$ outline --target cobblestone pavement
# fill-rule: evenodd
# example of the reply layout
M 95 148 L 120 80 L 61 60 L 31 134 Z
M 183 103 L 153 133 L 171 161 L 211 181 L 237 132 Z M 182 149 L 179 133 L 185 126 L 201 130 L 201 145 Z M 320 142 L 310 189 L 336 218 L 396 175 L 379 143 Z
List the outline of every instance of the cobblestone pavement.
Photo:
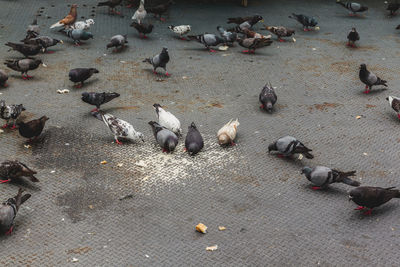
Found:
M 344 170 L 357 170 L 359 180 L 365 185 L 398 186 L 399 147 L 398 120 L 385 99 L 387 95 L 398 95 L 400 37 L 395 29 L 400 17 L 388 18 L 384 10 L 383 1 L 362 1 L 371 8 L 363 17 L 349 17 L 345 9 L 331 1 L 252 1 L 247 9 L 228 3 L 200 4 L 179 2 L 173 6 L 165 23 L 149 18 L 156 27 L 148 40 L 140 40 L 135 30 L 129 26 L 133 9 L 120 8 L 125 17 L 107 15 L 107 8 L 96 8 L 92 30 L 95 37 L 78 48 L 56 31 L 47 28 L 66 14 L 72 1 L 30 0 L 0 0 L 0 43 L 22 40 L 26 28 L 40 7 L 45 7 L 38 20 L 43 33 L 63 39 L 65 43 L 54 48 L 55 54 L 39 56 L 49 67 L 32 71 L 33 80 L 24 82 L 16 72 L 8 70 L 10 87 L 0 90 L 0 98 L 10 103 L 23 103 L 26 108 L 22 119 L 31 119 L 46 115 L 50 117 L 40 142 L 27 149 L 16 131 L 7 130 L 0 135 L 1 160 L 19 159 L 38 171 L 39 184 L 4 184 L 0 186 L 0 197 L 5 200 L 22 186 L 33 196 L 19 211 L 14 234 L 0 238 L 2 250 L 0 266 L 255 266 L 369 265 L 398 266 L 400 201 L 395 200 L 375 210 L 371 217 L 353 210 L 356 204 L 347 201 L 348 186 L 338 184 L 325 191 L 315 192 L 300 172 L 302 165 L 325 165 Z M 295 29 L 297 42 L 275 43 L 253 55 L 243 55 L 237 45 L 225 52 L 208 53 L 199 43 L 180 41 L 166 28 L 170 24 L 192 24 L 192 33 L 216 32 L 216 25 L 225 25 L 226 17 L 255 14 L 264 15 L 266 25 L 286 25 Z M 163 154 L 155 142 L 147 122 L 156 118 L 152 105 L 155 101 L 165 106 L 182 121 L 185 134 L 192 120 L 198 125 L 207 145 L 195 158 L 183 153 L 183 139 L 174 154 Z M 103 106 L 104 110 L 132 123 L 136 129 L 145 134 L 145 143 L 116 145 L 107 128 L 88 113 L 91 107 L 79 100 L 82 91 L 117 91 L 122 96 Z M 286 134 L 294 135 L 315 151 L 313 160 L 283 160 L 267 153 L 267 144 Z M 362 94 L 363 86 L 358 79 L 358 68 L 361 63 L 390 83 L 387 91 L 375 90 L 369 95 Z M 216 143 L 216 131 L 231 118 L 240 118 L 237 147 L 221 148 Z M 167 67 L 172 77 L 154 76 L 143 58 L 156 54 L 164 45 L 169 48 L 171 60 Z M 258 95 L 266 81 L 277 87 L 278 101 L 275 113 L 268 114 L 259 110 Z M 66 74 L 73 67 L 96 67 L 100 71 L 81 89 L 74 89 Z M 304 33 L 296 22 L 286 17 L 292 12 L 309 14 L 318 17 L 320 31 Z M 106 43 L 113 34 L 128 34 L 129 48 L 120 54 L 105 50 Z M 358 49 L 345 48 L 346 35 L 353 25 L 361 35 Z M 86 0 L 79 3 L 78 16 L 88 18 L 96 1 Z M 19 57 L 19 53 L 7 51 L 8 47 L 0 45 L 1 60 Z M 208 226 L 208 234 L 202 235 L 193 230 L 200 221 Z M 209 253 L 205 247 L 218 244 L 218 250 Z M 69 88 L 70 94 L 56 94 L 57 89 Z M 226 226 L 226 231 L 218 231 L 218 226 Z M 118 200 L 131 193 L 131 198 Z

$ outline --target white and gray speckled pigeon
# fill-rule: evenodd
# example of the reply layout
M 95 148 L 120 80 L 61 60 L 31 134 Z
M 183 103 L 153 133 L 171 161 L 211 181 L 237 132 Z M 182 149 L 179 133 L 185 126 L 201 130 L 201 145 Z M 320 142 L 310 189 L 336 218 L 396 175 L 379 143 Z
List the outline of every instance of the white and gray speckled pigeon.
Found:
M 179 35 L 182 40 L 187 40 L 182 36 L 184 35 L 191 31 L 191 26 L 189 25 L 181 25 L 177 26 L 171 25 L 167 27 L 173 32 Z
M 198 153 L 204 146 L 204 142 L 202 137 L 194 122 L 192 122 L 190 126 L 188 128 L 188 132 L 186 136 L 185 143 L 185 150 L 192 156 Z
M 280 157 L 288 157 L 298 153 L 304 154 L 306 158 L 311 159 L 315 157 L 310 153 L 312 150 L 308 148 L 302 143 L 295 138 L 291 136 L 286 136 L 280 138 L 275 142 L 269 145 L 268 150 L 268 152 L 274 151 L 278 151 L 280 154 L 277 155 Z
M 165 152 L 173 152 L 175 149 L 178 143 L 178 138 L 176 134 L 168 129 L 162 126 L 158 123 L 154 121 L 150 121 L 149 124 L 152 128 L 155 138 L 158 143 L 162 148 L 164 153 Z
M 217 30 L 218 30 L 222 38 L 224 39 L 225 43 L 229 44 L 233 44 L 237 39 L 237 33 L 235 32 L 226 31 L 223 27 L 219 26 L 217 26 Z
M 277 96 L 271 84 L 266 84 L 263 88 L 259 96 L 259 100 L 261 103 L 261 104 L 260 108 L 266 110 L 264 111 L 272 112 L 273 108 L 273 106 L 276 102 L 277 100 Z
M 11 198 L 10 198 L 5 202 L 3 202 L 0 206 L 0 234 L 7 234 L 7 235 L 12 233 L 14 226 L 14 221 L 19 209 L 21 204 L 22 204 L 32 196 L 30 194 L 26 194 L 22 195 L 22 193 L 25 191 L 21 188 L 19 188 L 18 193 L 15 197 Z
M 171 112 L 164 110 L 161 106 L 161 105 L 156 103 L 153 106 L 155 109 L 159 120 L 159 124 L 175 133 L 176 135 L 181 136 L 182 134 L 181 124 L 178 118 L 175 117 Z
M 342 6 L 350 11 L 350 15 L 356 15 L 357 12 L 363 12 L 368 10 L 368 7 L 355 2 L 346 2 L 344 3 L 339 0 L 337 0 L 337 2 L 335 3 L 342 5 Z
M 234 146 L 236 145 L 234 141 L 237 135 L 238 127 L 240 124 L 237 118 L 236 120 L 231 119 L 231 120 L 222 127 L 217 133 L 218 142 L 221 146 L 232 145 L 230 146 Z
M 169 61 L 170 58 L 169 57 L 168 48 L 164 47 L 161 53 L 156 55 L 155 56 L 151 58 L 147 58 L 142 61 L 145 62 L 150 63 L 153 67 L 153 73 L 156 74 L 157 74 L 156 69 L 160 67 L 164 69 L 165 70 L 165 74 L 166 76 L 170 76 L 170 75 L 166 70 L 166 66 Z
M 360 183 L 349 178 L 347 178 L 351 176 L 355 176 L 356 171 L 344 172 L 339 171 L 331 169 L 327 167 L 321 166 L 317 166 L 313 168 L 305 166 L 301 173 L 305 175 L 308 180 L 314 185 L 312 188 L 314 190 L 323 189 L 327 188 L 329 184 L 336 183 L 344 183 L 348 185 L 358 187 Z
M 6 82 L 7 82 L 8 78 L 8 76 L 6 72 L 4 70 L 0 69 L 0 86 L 2 87 L 6 87 L 8 86 Z
M 16 127 L 16 120 L 25 109 L 22 104 L 16 105 L 6 105 L 5 101 L 1 99 L 0 104 L 0 118 L 3 118 L 1 119 L 6 120 L 6 124 L 1 127 L 6 128 L 9 126 L 9 121 L 11 120 L 13 123 L 12 129 L 15 129 Z
M 387 86 L 387 81 L 383 80 L 375 75 L 375 74 L 367 70 L 367 68 L 365 64 L 361 64 L 360 66 L 359 77 L 362 82 L 366 85 L 364 93 L 368 94 L 374 85 L 384 85 L 386 88 Z
M 92 25 L 96 24 L 95 23 L 93 19 L 88 19 L 85 21 L 78 21 L 73 24 L 72 28 L 75 29 L 84 30 L 88 30 L 91 26 Z
M 111 38 L 110 43 L 107 44 L 107 49 L 110 48 L 115 47 L 117 52 L 118 49 L 119 50 L 121 50 L 125 48 L 125 44 L 128 43 L 127 39 L 127 35 L 116 35 Z
M 388 100 L 390 105 L 395 112 L 396 112 L 399 119 L 400 119 L 400 98 L 392 96 L 389 96 L 385 99 Z
M 191 40 L 195 40 L 202 44 L 211 52 L 217 52 L 210 47 L 216 46 L 225 42 L 221 37 L 217 36 L 214 34 L 203 34 L 199 35 L 188 35 L 188 38 Z
M 6 180 L 0 180 L 0 183 L 4 183 L 12 181 L 16 181 L 22 177 L 27 177 L 33 182 L 39 182 L 39 180 L 33 175 L 37 173 L 37 172 L 31 169 L 26 165 L 23 163 L 16 160 L 12 161 L 6 161 L 1 163 L 0 166 L 0 178 L 4 179 Z
M 139 7 L 132 17 L 132 20 L 136 20 L 139 24 L 144 20 L 147 14 L 147 12 L 144 7 L 144 0 L 140 0 L 140 4 Z

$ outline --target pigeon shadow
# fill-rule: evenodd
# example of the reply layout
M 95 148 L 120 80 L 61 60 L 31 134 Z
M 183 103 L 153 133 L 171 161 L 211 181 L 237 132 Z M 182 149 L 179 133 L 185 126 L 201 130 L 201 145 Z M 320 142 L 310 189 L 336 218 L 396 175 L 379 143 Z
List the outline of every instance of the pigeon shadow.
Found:
M 20 178 L 16 178 L 9 182 L 7 183 L 9 184 L 17 187 L 17 189 L 21 187 L 34 191 L 41 191 L 40 187 L 39 187 L 35 185 L 37 183 L 31 182 L 30 183 L 29 178 L 25 177 L 18 177 Z
M 386 87 L 382 88 L 376 89 L 371 89 L 369 93 L 367 94 L 366 94 L 363 92 L 359 91 L 358 95 L 375 95 L 383 92 L 384 91 L 388 90 L 388 88 L 384 88 Z

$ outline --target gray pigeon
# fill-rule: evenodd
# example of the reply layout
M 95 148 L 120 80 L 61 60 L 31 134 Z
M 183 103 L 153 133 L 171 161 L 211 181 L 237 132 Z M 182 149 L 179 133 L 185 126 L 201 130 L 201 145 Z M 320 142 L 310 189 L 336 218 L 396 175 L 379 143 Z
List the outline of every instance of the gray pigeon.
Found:
M 185 150 L 192 156 L 196 154 L 203 148 L 204 144 L 204 143 L 203 139 L 194 122 L 192 122 L 190 126 L 188 128 L 188 132 L 186 136 L 185 143 Z
M 4 70 L 0 69 L 0 86 L 3 87 L 7 87 L 8 85 L 6 83 L 8 79 L 8 75 L 7 74 Z
M 13 60 L 8 60 L 4 63 L 7 67 L 16 71 L 21 72 L 23 80 L 24 79 L 29 79 L 34 77 L 27 74 L 29 70 L 33 70 L 39 67 L 40 63 L 44 66 L 45 66 L 41 60 L 40 59 L 36 59 L 26 58 L 27 59 Z
M 355 2 L 346 2 L 344 3 L 339 0 L 337 0 L 337 2 L 335 3 L 342 5 L 342 6 L 350 11 L 350 14 L 348 15 L 352 16 L 356 15 L 357 12 L 363 12 L 368 10 L 368 7 Z
M 22 195 L 24 189 L 20 188 L 19 187 L 18 193 L 15 197 L 11 198 L 10 198 L 5 202 L 3 202 L 0 206 L 0 234 L 4 234 L 8 235 L 12 233 L 14 225 L 14 221 L 21 204 L 22 204 L 32 196 L 30 194 L 26 194 Z
M 362 82 L 366 85 L 364 93 L 366 94 L 370 93 L 370 89 L 372 89 L 372 86 L 377 85 L 382 85 L 386 87 L 387 87 L 387 81 L 383 80 L 375 75 L 375 74 L 367 70 L 367 68 L 365 64 L 361 64 L 360 66 L 359 77 Z
M 73 40 L 75 45 L 78 46 L 82 45 L 81 44 L 81 40 L 85 41 L 91 39 L 93 39 L 93 35 L 91 32 L 87 32 L 81 29 L 77 29 L 70 28 L 66 29 L 61 30 L 69 37 Z
M 69 80 L 75 83 L 74 87 L 79 88 L 81 88 L 86 80 L 88 79 L 94 74 L 100 72 L 95 68 L 74 68 L 76 69 L 71 69 L 69 72 Z M 77 85 L 76 84 L 76 83 L 81 83 Z
M 349 178 L 349 176 L 355 176 L 356 171 L 344 172 L 339 171 L 331 169 L 327 167 L 321 166 L 317 166 L 313 168 L 307 166 L 302 169 L 302 174 L 305 174 L 306 178 L 314 185 L 316 185 L 311 188 L 314 190 L 321 189 L 325 189 L 329 184 L 336 183 L 344 183 L 352 186 L 356 186 L 356 187 L 360 185 L 360 183 Z
M 127 39 L 127 35 L 116 35 L 111 38 L 110 43 L 108 43 L 106 47 L 108 48 L 115 47 L 116 49 L 115 51 L 124 49 L 125 48 L 125 44 L 128 43 Z
M 261 104 L 260 108 L 266 110 L 264 111 L 272 112 L 273 106 L 276 102 L 277 101 L 277 97 L 273 88 L 271 84 L 266 84 L 263 88 L 259 96 L 259 100 L 261 103 Z
M 95 105 L 97 107 L 91 111 L 94 111 L 100 109 L 100 106 L 110 101 L 115 98 L 120 96 L 120 94 L 113 92 L 105 92 L 101 93 L 91 92 L 83 92 L 81 100 L 91 105 Z
M 1 99 L 0 104 L 0 118 L 6 120 L 6 124 L 2 126 L 4 127 L 2 128 L 7 128 L 9 125 L 9 121 L 12 120 L 13 122 L 12 130 L 16 128 L 16 120 L 25 109 L 22 104 L 16 105 L 6 105 L 5 101 Z
M 147 58 L 143 60 L 143 62 L 147 62 L 151 64 L 153 67 L 153 73 L 156 74 L 157 74 L 156 69 L 160 67 L 164 69 L 165 70 L 165 74 L 166 76 L 170 76 L 170 75 L 166 70 L 166 66 L 169 61 L 170 58 L 169 57 L 168 48 L 164 47 L 161 53 L 156 55 L 155 56 L 151 58 Z
M 216 46 L 225 42 L 222 38 L 217 36 L 214 34 L 202 34 L 200 35 L 188 35 L 189 40 L 195 40 L 202 44 L 211 52 L 217 52 L 210 47 L 215 46 Z
M 35 18 L 32 23 L 32 24 L 28 26 L 27 30 L 27 34 L 31 34 L 35 35 L 36 38 L 40 33 L 40 28 L 37 22 L 37 18 Z
M 33 182 L 39 182 L 39 180 L 33 175 L 37 173 L 37 172 L 31 169 L 26 165 L 16 160 L 14 161 L 6 161 L 0 164 L 0 177 L 4 179 L 5 178 L 7 178 L 7 180 L 0 180 L 0 183 L 4 183 L 17 180 L 21 177 L 27 177 Z
M 217 30 L 218 30 L 221 36 L 227 44 L 232 44 L 236 41 L 237 37 L 237 33 L 235 32 L 226 31 L 223 27 L 219 26 L 217 26 Z
M 164 153 L 165 152 L 173 152 L 176 147 L 178 143 L 178 138 L 176 134 L 154 121 L 150 121 L 148 125 L 151 125 L 155 138 L 158 143 L 162 148 Z
M 291 136 L 286 136 L 280 138 L 275 142 L 269 145 L 268 150 L 268 152 L 274 151 L 278 151 L 280 154 L 277 155 L 280 157 L 288 157 L 298 153 L 304 154 L 306 158 L 311 159 L 315 156 L 308 152 L 311 152 L 312 150 L 308 148 L 302 143 L 295 138 Z

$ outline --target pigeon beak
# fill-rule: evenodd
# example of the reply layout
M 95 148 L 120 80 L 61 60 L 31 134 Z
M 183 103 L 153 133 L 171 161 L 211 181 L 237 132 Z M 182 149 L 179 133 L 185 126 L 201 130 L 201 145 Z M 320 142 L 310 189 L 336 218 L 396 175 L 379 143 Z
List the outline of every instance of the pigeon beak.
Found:
M 350 201 L 354 198 L 352 196 L 349 196 L 348 201 Z
M 61 40 L 60 39 L 60 44 L 64 44 L 65 43 Z
M 45 68 L 47 68 L 47 65 L 44 63 L 42 63 L 42 66 Z

